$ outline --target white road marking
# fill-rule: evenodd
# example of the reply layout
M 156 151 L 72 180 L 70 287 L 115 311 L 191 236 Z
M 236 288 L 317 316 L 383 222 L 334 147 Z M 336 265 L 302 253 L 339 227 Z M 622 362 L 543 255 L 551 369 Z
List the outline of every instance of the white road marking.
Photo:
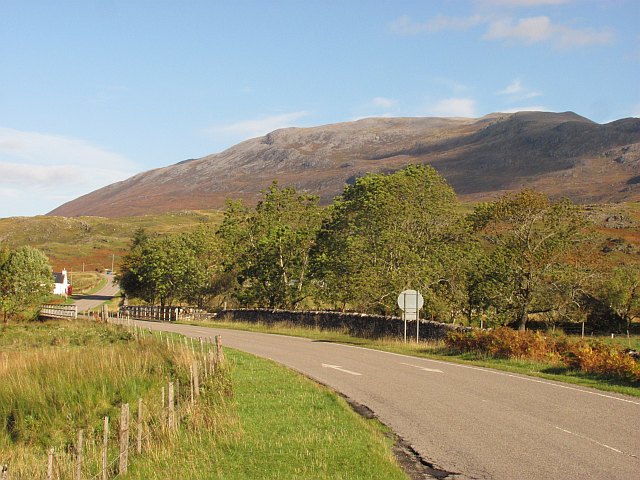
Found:
M 356 376 L 360 376 L 363 374 L 344 369 L 340 366 L 334 365 L 324 364 L 323 362 L 322 367 L 335 369 L 336 370 L 346 373 Z
M 576 433 L 570 431 L 557 426 L 553 427 L 568 434 L 578 437 L 606 448 L 613 451 L 621 454 L 625 454 L 625 452 L 605 444 L 583 435 Z M 635 457 L 634 455 L 630 455 L 630 456 Z
M 415 365 L 410 364 L 401 362 L 402 365 L 404 365 L 420 369 L 427 372 L 443 373 L 441 370 L 428 368 L 426 367 Z

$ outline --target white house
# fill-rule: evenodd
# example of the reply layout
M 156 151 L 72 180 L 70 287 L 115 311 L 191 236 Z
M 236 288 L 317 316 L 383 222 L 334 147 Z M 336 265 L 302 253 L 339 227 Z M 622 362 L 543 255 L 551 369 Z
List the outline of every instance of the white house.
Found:
M 53 293 L 56 295 L 68 295 L 70 287 L 68 282 L 68 278 L 66 269 L 64 269 L 60 272 L 54 272 L 54 289 Z

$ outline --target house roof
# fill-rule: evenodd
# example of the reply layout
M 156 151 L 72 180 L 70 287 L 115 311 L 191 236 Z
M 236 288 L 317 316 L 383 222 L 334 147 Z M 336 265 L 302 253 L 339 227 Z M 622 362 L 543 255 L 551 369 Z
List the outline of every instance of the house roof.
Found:
M 63 284 L 64 282 L 64 274 L 63 276 L 62 272 L 54 272 L 54 282 L 56 283 Z

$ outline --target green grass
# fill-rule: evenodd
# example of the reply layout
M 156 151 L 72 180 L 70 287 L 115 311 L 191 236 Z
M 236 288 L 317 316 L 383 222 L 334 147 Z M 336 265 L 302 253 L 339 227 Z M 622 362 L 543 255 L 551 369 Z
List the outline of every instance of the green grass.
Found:
M 298 327 L 290 324 L 272 325 L 248 323 L 239 321 L 227 322 L 217 322 L 180 322 L 212 327 L 225 328 L 293 336 L 353 345 L 411 356 L 490 368 L 588 387 L 640 397 L 640 387 L 636 384 L 631 384 L 622 380 L 587 374 L 564 367 L 558 365 L 524 360 L 509 360 L 492 358 L 470 353 L 456 354 L 449 351 L 442 341 L 414 343 L 415 341 L 406 343 L 396 339 L 367 339 L 353 336 L 337 331 L 325 331 L 317 329 Z
M 138 397 L 143 398 L 148 422 L 144 455 L 132 457 L 127 478 L 231 478 L 292 478 L 399 479 L 407 477 L 392 457 L 390 440 L 384 436 L 379 423 L 361 418 L 338 395 L 275 363 L 225 348 L 227 362 L 205 386 L 196 409 L 186 411 L 182 428 L 174 435 L 160 429 L 160 388 L 171 378 L 180 378 L 183 405 L 189 376 L 184 367 L 195 358 L 184 350 L 167 346 L 166 333 L 160 342 L 157 333 L 138 340 L 123 328 L 81 321 L 52 321 L 43 323 L 30 322 L 2 327 L 0 331 L 0 439 L 0 464 L 9 463 L 13 478 L 35 478 L 44 476 L 48 448 L 55 447 L 62 478 L 71 478 L 74 442 L 79 428 L 85 429 L 86 479 L 99 471 L 102 417 L 117 418 L 119 403 L 130 402 L 134 419 Z M 117 422 L 112 422 L 110 459 L 116 458 Z M 182 337 L 172 335 L 171 345 L 181 345 Z
M 232 365 L 231 373 L 234 395 L 234 403 L 239 431 L 228 437 L 202 434 L 197 442 L 185 435 L 180 436 L 173 448 L 136 463 L 131 478 L 171 478 L 200 479 L 213 478 L 236 479 L 402 479 L 407 477 L 396 464 L 391 452 L 391 442 L 383 435 L 381 425 L 373 420 L 365 420 L 349 408 L 345 401 L 330 391 L 276 364 L 245 353 L 227 349 L 226 354 Z

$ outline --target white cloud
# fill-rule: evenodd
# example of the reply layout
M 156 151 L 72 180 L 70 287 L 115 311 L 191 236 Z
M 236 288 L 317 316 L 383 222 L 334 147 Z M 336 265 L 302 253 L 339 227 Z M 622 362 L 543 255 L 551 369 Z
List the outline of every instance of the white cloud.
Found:
M 376 97 L 371 101 L 371 105 L 374 107 L 383 108 L 389 108 L 394 107 L 397 103 L 397 101 L 393 99 L 382 97 Z
M 535 91 L 525 87 L 520 79 L 515 79 L 512 83 L 502 90 L 497 93 L 500 95 L 507 96 L 510 102 L 519 101 L 541 96 L 542 94 L 541 92 Z
M 476 117 L 476 100 L 469 98 L 448 98 L 439 101 L 427 108 L 427 114 L 432 116 L 443 117 Z
M 602 45 L 611 43 L 615 37 L 608 31 L 597 32 L 589 29 L 577 29 L 562 25 L 553 23 L 549 17 L 545 16 L 519 18 L 516 22 L 512 19 L 502 19 L 491 22 L 488 29 L 483 38 L 490 40 L 507 40 L 528 45 L 547 41 L 551 42 L 560 49 L 567 49 L 592 45 Z
M 47 212 L 67 201 L 111 183 L 125 179 L 139 170 L 134 164 L 122 156 L 102 149 L 83 140 L 51 134 L 24 131 L 0 127 L 0 195 L 4 200 L 0 209 L 0 217 L 15 215 L 30 215 Z
M 299 111 L 261 117 L 247 120 L 226 125 L 211 126 L 204 131 L 211 135 L 218 135 L 236 137 L 249 138 L 261 136 L 271 132 L 277 129 L 295 126 L 299 126 L 299 120 L 309 115 L 309 112 L 303 111 Z
M 486 21 L 486 17 L 475 15 L 468 17 L 452 17 L 439 15 L 425 22 L 417 22 L 413 20 L 407 15 L 403 15 L 390 24 L 390 28 L 392 32 L 402 35 L 416 35 L 422 33 L 433 33 L 445 30 L 466 30 L 478 25 Z

